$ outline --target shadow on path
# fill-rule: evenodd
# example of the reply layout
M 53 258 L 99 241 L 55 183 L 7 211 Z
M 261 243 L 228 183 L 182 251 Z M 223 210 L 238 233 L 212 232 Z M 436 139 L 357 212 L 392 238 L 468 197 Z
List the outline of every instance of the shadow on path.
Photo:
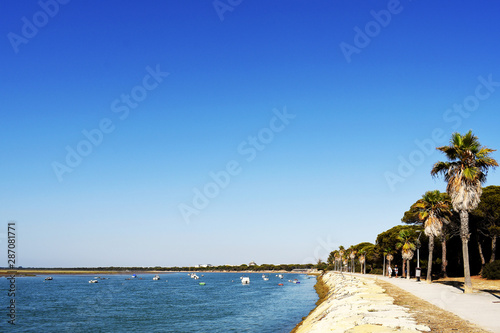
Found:
M 437 283 L 454 287 L 464 292 L 464 282 L 456 281 L 433 281 L 433 283 Z
M 456 281 L 434 281 L 434 283 L 439 283 L 445 285 L 451 286 L 456 288 L 462 291 L 463 293 L 464 289 L 464 282 Z M 476 289 L 482 292 L 488 293 L 500 300 L 500 293 L 498 290 L 490 289 Z

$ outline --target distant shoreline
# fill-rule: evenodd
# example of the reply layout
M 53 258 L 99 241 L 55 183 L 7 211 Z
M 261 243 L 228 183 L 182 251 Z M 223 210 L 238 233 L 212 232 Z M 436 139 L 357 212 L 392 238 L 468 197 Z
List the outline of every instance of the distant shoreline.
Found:
M 258 274 L 298 274 L 319 275 L 315 273 L 299 272 L 294 272 L 282 270 L 268 271 L 221 271 L 213 270 L 185 271 L 160 271 L 156 270 L 138 271 L 125 271 L 103 270 L 82 270 L 60 269 L 56 269 L 52 270 L 48 269 L 28 269 L 14 270 L 0 269 L 0 276 L 10 276 L 14 274 L 19 277 L 24 276 L 53 275 L 110 275 L 153 274 L 163 274 L 186 273 L 198 273 L 202 274 L 207 273 L 232 273 L 249 274 L 253 273 Z

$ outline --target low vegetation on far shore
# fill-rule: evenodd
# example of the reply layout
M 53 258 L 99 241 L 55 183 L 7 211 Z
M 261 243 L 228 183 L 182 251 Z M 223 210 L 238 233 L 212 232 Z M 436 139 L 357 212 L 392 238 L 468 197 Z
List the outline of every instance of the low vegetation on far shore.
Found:
M 154 267 L 89 267 L 67 268 L 18 268 L 14 270 L 10 269 L 0 269 L 0 276 L 14 274 L 27 276 L 37 274 L 41 275 L 52 274 L 124 274 L 132 272 L 139 273 L 179 272 L 243 272 L 247 273 L 256 272 L 300 272 L 306 272 L 315 271 L 315 264 L 287 264 L 275 265 L 271 264 L 253 265 L 242 264 L 237 266 L 230 266 L 226 265 L 218 266 L 196 267 L 162 267 L 158 266 Z

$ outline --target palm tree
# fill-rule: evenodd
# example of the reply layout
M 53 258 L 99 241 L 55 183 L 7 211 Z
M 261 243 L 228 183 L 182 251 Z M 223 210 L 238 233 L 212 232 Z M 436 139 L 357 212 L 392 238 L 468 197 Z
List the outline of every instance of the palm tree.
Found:
M 418 219 L 424 223 L 424 232 L 429 238 L 429 252 L 426 283 L 431 283 L 432 266 L 434 245 L 434 237 L 438 237 L 442 235 L 443 223 L 449 223 L 449 218 L 451 215 L 451 203 L 448 195 L 437 190 L 432 191 L 427 191 L 422 197 L 414 206 L 418 214 Z
M 391 249 L 387 247 L 383 249 L 383 276 L 386 276 L 386 265 L 385 261 L 387 256 L 391 251 Z M 390 266 L 390 263 L 389 264 Z
M 482 192 L 481 184 L 486 181 L 488 169 L 498 166 L 497 161 L 489 156 L 494 150 L 480 145 L 478 138 L 470 131 L 464 135 L 457 133 L 453 133 L 450 141 L 450 145 L 436 148 L 445 154 L 449 161 L 435 163 L 431 171 L 431 175 L 435 176 L 442 174 L 447 183 L 447 192 L 450 196 L 454 210 L 460 213 L 461 228 L 460 232 L 462 243 L 462 247 L 464 266 L 464 289 L 465 293 L 472 293 L 472 284 L 470 274 L 469 255 L 468 251 L 469 231 L 469 212 L 478 206 Z
M 407 265 L 407 272 L 406 277 L 409 281 L 410 277 L 410 264 L 412 257 L 413 259 L 414 253 L 414 248 L 413 250 L 409 249 L 411 250 L 407 250 L 403 255 L 403 259 L 406 259 Z
M 389 268 L 391 266 L 391 262 L 394 258 L 392 254 L 391 255 L 390 250 L 388 255 L 387 253 L 386 259 L 387 258 Z
M 351 259 L 351 272 L 354 273 L 355 273 L 354 261 L 356 254 L 356 253 L 355 249 L 351 247 L 349 256 Z
M 331 256 L 333 256 L 334 266 L 334 270 L 337 271 L 339 270 L 339 265 L 338 263 L 340 259 L 339 250 L 334 250 L 336 251 L 331 252 Z
M 342 245 L 339 247 L 339 251 L 340 259 L 343 260 L 345 251 L 345 249 Z M 340 271 L 342 272 L 343 270 L 343 266 L 341 261 L 341 267 Z
M 360 273 L 365 274 L 366 274 L 366 257 L 365 253 L 362 253 L 359 258 L 359 261 L 361 265 L 360 271 L 361 269 Z
M 407 273 L 406 275 L 407 279 L 410 279 L 410 260 L 413 258 L 414 252 L 413 252 L 416 248 L 415 244 L 411 242 L 412 236 L 410 230 L 402 229 L 397 237 L 399 241 L 396 245 L 397 249 L 401 248 L 402 255 L 403 261 L 403 274 Z M 405 271 L 405 262 L 407 267 L 407 271 Z

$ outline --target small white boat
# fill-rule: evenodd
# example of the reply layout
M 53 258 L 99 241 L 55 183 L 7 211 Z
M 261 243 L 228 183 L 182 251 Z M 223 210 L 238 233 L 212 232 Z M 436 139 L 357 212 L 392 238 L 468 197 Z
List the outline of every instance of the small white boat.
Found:
M 268 281 L 270 279 L 266 277 L 262 279 L 265 281 Z
M 51 277 L 47 277 L 44 279 L 48 281 L 49 280 L 53 280 L 53 278 Z
M 281 274 L 280 274 L 277 276 L 281 279 L 282 279 L 285 277 Z
M 160 280 L 160 276 L 159 275 L 155 275 L 153 278 L 153 280 L 158 281 L 156 280 Z
M 250 284 L 250 278 L 248 277 L 242 277 L 241 282 L 243 285 L 248 284 Z
M 98 283 L 98 280 L 94 279 L 95 280 L 90 280 L 89 283 Z

